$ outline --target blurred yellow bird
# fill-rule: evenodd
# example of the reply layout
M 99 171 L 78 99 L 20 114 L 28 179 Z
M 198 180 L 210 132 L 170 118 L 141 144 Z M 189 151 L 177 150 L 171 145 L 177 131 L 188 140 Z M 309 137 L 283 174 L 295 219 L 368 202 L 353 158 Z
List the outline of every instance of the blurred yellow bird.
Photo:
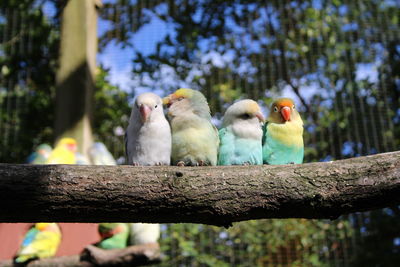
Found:
M 62 138 L 57 143 L 55 148 L 51 153 L 47 161 L 46 160 L 46 164 L 76 164 L 76 158 L 75 154 L 77 150 L 77 143 L 75 139 L 71 138 Z
M 26 234 L 20 249 L 17 254 L 14 262 L 20 263 L 39 258 L 47 258 L 51 257 L 55 255 L 61 241 L 61 233 L 60 229 L 56 223 L 36 223 Z

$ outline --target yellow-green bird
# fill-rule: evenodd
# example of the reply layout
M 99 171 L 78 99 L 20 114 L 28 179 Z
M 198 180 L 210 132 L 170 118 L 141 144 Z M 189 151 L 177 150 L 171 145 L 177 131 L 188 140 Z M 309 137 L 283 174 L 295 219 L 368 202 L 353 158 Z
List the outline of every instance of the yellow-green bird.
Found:
M 71 138 L 61 138 L 57 143 L 55 148 L 54 149 L 51 153 L 47 161 L 46 160 L 46 164 L 76 164 L 76 157 L 75 153 L 77 152 L 77 143 L 75 139 Z
M 272 165 L 287 164 L 293 163 L 298 164 L 303 162 L 304 153 L 303 132 L 303 122 L 300 115 L 296 109 L 293 100 L 289 98 L 280 98 L 273 102 L 267 122 L 264 127 L 263 140 L 263 163 Z
M 15 263 L 22 263 L 31 260 L 39 258 L 47 258 L 51 257 L 55 255 L 61 241 L 61 231 L 56 223 L 36 223 L 26 234 L 24 238 L 23 242 L 15 258 Z
M 215 166 L 217 163 L 217 158 L 219 143 L 219 138 L 217 130 L 211 121 L 210 109 L 206 99 L 202 93 L 193 89 L 181 88 L 163 99 L 163 103 L 169 107 L 168 116 L 171 125 L 172 137 L 172 146 L 171 159 L 173 165 L 184 166 L 198 166 L 211 165 Z

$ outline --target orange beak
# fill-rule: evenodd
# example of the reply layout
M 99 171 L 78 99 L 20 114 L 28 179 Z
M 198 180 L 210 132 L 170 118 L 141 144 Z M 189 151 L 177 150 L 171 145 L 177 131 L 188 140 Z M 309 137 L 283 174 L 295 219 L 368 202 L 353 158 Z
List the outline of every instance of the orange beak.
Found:
M 142 122 L 148 121 L 146 120 L 148 119 L 150 112 L 151 114 L 151 108 L 146 105 L 142 104 L 141 104 L 139 108 L 140 113 Z
M 281 112 L 282 118 L 283 118 L 285 122 L 290 120 L 290 117 L 291 111 L 290 107 L 285 106 L 281 108 Z

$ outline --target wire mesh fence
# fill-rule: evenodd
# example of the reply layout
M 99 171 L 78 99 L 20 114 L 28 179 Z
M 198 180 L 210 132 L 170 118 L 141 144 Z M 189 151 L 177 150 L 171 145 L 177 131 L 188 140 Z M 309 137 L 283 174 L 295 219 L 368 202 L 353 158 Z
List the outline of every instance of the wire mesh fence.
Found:
M 125 94 L 121 98 L 131 99 L 133 95 L 145 91 L 153 91 L 164 95 L 180 87 L 189 87 L 201 90 L 208 99 L 217 125 L 228 104 L 237 99 L 247 97 L 255 99 L 267 110 L 273 98 L 284 95 L 294 98 L 305 122 L 305 162 L 332 160 L 397 150 L 400 143 L 400 4 L 396 1 L 355 0 L 299 1 L 198 1 L 180 0 L 122 1 L 106 1 L 100 10 L 99 33 L 100 51 L 98 57 L 104 75 L 98 78 L 97 85 L 108 90 L 97 101 L 107 106 L 107 96 L 114 97 L 118 89 Z M 167 258 L 161 265 L 171 266 L 394 266 L 400 259 L 400 207 L 390 207 L 383 210 L 349 215 L 331 222 L 322 220 L 266 220 L 237 223 L 229 230 L 199 225 L 165 225 L 161 243 Z M 57 65 L 59 38 L 59 17 L 63 4 L 56 1 L 8 1 L 0 5 L 0 162 L 22 162 L 36 144 L 53 141 L 55 77 Z M 97 120 L 94 114 L 95 135 L 107 145 L 116 157 L 123 157 L 123 129 L 127 122 L 127 116 L 116 121 L 108 118 Z

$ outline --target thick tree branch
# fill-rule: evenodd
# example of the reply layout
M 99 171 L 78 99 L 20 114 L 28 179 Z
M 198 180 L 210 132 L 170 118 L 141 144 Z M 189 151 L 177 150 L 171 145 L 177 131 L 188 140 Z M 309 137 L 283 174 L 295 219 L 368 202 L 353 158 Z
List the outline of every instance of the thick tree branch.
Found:
M 376 209 L 400 204 L 400 151 L 370 156 L 354 158 L 332 162 L 274 166 L 175 167 L 171 166 L 147 167 L 119 166 L 37 165 L 24 165 L 0 164 L 0 222 L 115 222 L 200 223 L 227 226 L 236 221 L 266 218 L 334 218 L 346 213 Z

